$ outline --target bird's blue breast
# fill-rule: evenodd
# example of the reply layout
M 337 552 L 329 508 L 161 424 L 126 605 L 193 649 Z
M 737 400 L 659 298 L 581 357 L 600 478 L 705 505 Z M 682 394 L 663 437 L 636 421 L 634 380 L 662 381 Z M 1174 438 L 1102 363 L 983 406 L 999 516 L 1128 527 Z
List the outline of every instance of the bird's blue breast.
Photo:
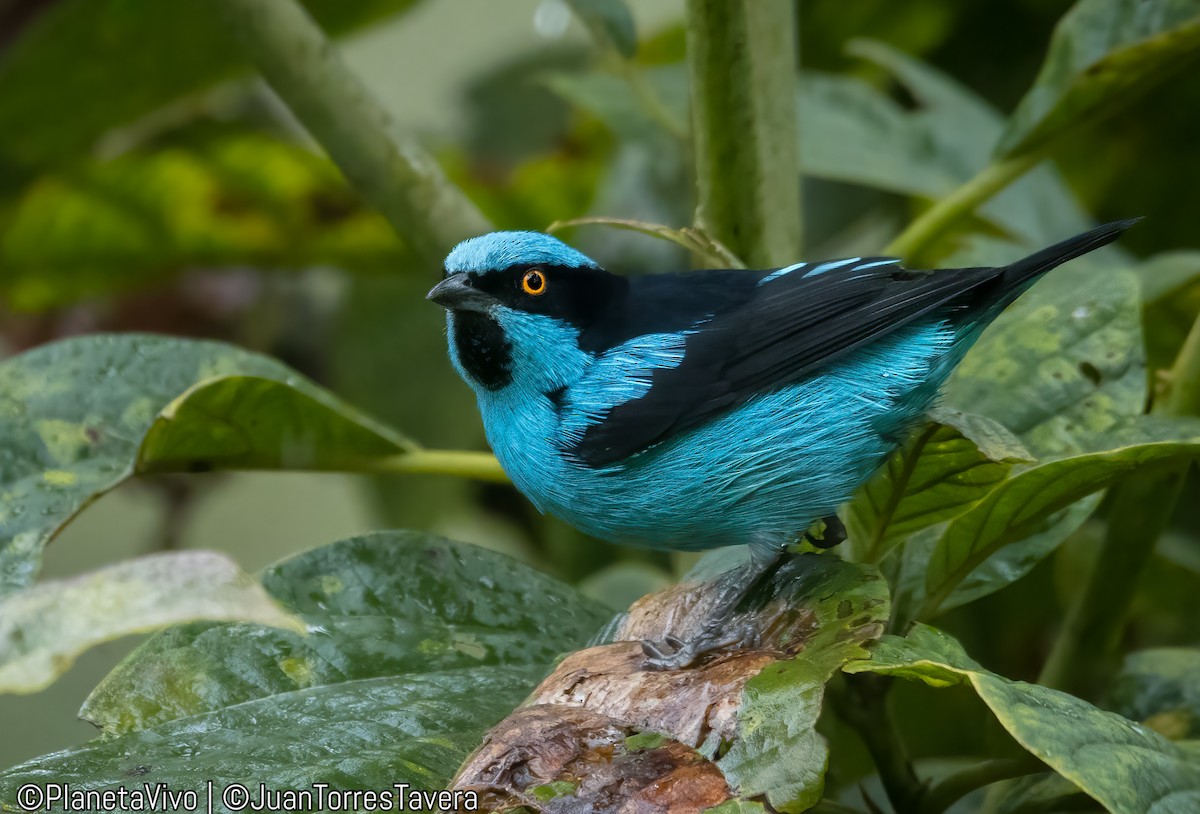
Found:
M 642 335 L 595 356 L 577 348 L 575 329 L 544 316 L 509 311 L 499 318 L 513 345 L 513 382 L 496 391 L 475 387 L 489 442 L 513 483 L 539 507 L 600 538 L 660 548 L 697 549 L 750 542 L 766 546 L 786 543 L 845 501 L 932 404 L 940 386 L 965 348 L 943 321 L 908 327 L 856 352 L 803 381 L 760 394 L 707 423 L 612 466 L 592 468 L 575 459 L 568 450 L 573 440 L 617 405 L 642 396 L 652 385 L 653 370 L 682 363 L 686 333 Z

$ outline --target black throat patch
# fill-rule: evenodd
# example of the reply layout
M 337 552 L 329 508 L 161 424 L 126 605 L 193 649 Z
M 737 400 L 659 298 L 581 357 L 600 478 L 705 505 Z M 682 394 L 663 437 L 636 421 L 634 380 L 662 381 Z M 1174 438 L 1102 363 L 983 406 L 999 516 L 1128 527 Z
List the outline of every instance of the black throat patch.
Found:
M 461 364 L 470 376 L 487 390 L 500 390 L 512 381 L 512 359 L 511 346 L 501 326 L 493 319 L 477 312 L 466 311 L 455 314 L 453 340 Z

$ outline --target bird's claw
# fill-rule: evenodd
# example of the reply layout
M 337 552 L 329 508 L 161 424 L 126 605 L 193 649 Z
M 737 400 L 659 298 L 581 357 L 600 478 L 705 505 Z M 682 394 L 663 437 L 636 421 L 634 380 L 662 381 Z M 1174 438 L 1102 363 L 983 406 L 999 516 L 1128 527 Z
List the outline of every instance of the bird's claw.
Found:
M 646 658 L 644 665 L 646 669 L 657 671 L 684 669 L 695 664 L 704 656 L 717 650 L 731 647 L 737 650 L 754 649 L 760 645 L 760 637 L 756 628 L 751 624 L 746 624 L 732 634 L 718 635 L 716 625 L 707 627 L 692 639 L 686 641 L 669 634 L 659 641 L 645 640 L 641 642 L 642 650 Z

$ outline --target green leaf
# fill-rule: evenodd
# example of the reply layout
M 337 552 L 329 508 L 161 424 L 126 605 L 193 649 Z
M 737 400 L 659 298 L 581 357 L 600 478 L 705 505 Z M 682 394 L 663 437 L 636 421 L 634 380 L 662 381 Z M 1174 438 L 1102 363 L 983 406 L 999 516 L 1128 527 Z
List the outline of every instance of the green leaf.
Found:
M 820 151 L 814 161 L 804 164 L 807 173 L 924 197 L 940 197 L 977 175 L 990 162 L 992 149 L 1002 130 L 1005 119 L 984 100 L 952 78 L 896 48 L 879 42 L 855 39 L 847 50 L 889 71 L 915 97 L 917 108 L 904 112 L 881 91 L 864 89 L 856 80 L 842 77 L 819 79 L 815 94 L 803 97 L 811 104 L 805 116 L 800 151 Z M 1048 165 L 1032 171 L 985 203 L 979 213 L 1026 249 L 1036 249 L 1087 228 L 1091 223 L 1058 173 Z M 867 159 L 863 151 L 873 151 L 875 156 Z M 833 85 L 823 93 L 822 84 Z
M 1016 434 L 1037 457 L 1060 455 L 1095 446 L 1105 433 L 1143 410 L 1146 397 L 1146 375 L 1140 325 L 1140 306 L 1136 279 L 1124 270 L 1104 270 L 1076 261 L 1049 274 L 995 320 L 953 375 L 947 387 L 947 402 L 955 408 L 993 418 Z
M 629 67 L 624 75 L 599 72 L 555 72 L 544 76 L 542 82 L 564 100 L 596 117 L 611 131 L 625 139 L 648 142 L 664 148 L 678 149 L 678 134 L 687 132 L 688 110 L 687 76 L 681 66 L 668 65 L 654 68 Z
M 931 422 L 889 458 L 886 464 L 861 488 L 845 509 L 845 519 L 854 560 L 877 563 L 896 545 L 918 530 L 953 518 L 972 506 L 1008 475 L 1014 463 L 1032 461 L 1030 453 L 1004 427 L 989 419 L 955 411 L 937 410 L 930 416 Z
M 776 811 L 803 811 L 822 799 L 829 747 L 815 729 L 822 707 L 825 684 L 843 664 L 864 654 L 864 644 L 880 635 L 890 611 L 886 581 L 872 567 L 852 565 L 832 556 L 802 555 L 790 567 L 797 569 L 781 581 L 792 596 L 787 605 L 796 613 L 811 615 L 812 634 L 797 657 L 768 665 L 746 683 L 734 743 L 716 763 L 742 798 L 764 796 Z
M 1200 650 L 1183 648 L 1158 648 L 1133 653 L 1127 656 L 1110 689 L 1109 702 L 1115 711 L 1131 719 L 1143 722 L 1173 739 L 1200 737 Z
M 303 625 L 273 602 L 253 579 L 241 572 L 233 561 L 220 553 L 201 551 L 164 553 L 135 559 L 69 579 L 44 583 L 0 599 L 0 692 L 34 692 L 44 688 L 67 670 L 79 654 L 98 644 L 124 636 L 196 620 L 250 622 L 303 632 Z
M 1090 805 L 1091 801 L 1072 783 L 1059 775 L 1051 773 L 1043 773 L 1015 779 L 1002 785 L 992 787 L 989 791 L 997 799 L 996 814 L 1017 814 L 1023 811 L 1069 811 L 1079 809 L 1079 804 L 1072 806 L 1071 803 L 1079 801 L 1082 805 Z
M 223 467 L 332 469 L 349 468 L 368 470 L 386 461 L 389 469 L 420 468 L 424 456 L 450 456 L 482 475 L 496 467 L 485 455 L 423 452 L 408 440 L 370 420 L 277 361 L 224 344 L 135 335 L 100 335 L 71 339 L 44 346 L 0 363 L 0 451 L 0 595 L 33 581 L 43 548 L 65 523 L 95 499 L 137 472 L 187 471 Z
M 969 684 L 1019 744 L 1114 813 L 1125 814 L 1184 814 L 1200 807 L 1200 765 L 1194 756 L 1150 729 L 1111 712 L 1103 711 L 1076 697 L 1041 686 L 1006 679 L 990 672 L 969 658 L 957 641 L 933 628 L 917 624 L 906 638 L 886 636 L 872 647 L 870 660 L 848 664 L 846 672 L 873 672 L 894 675 L 940 687 Z
M 592 34 L 601 44 L 610 45 L 626 58 L 634 57 L 637 49 L 637 35 L 634 19 L 630 10 L 623 0 L 567 0 L 568 4 L 584 23 Z
M 1046 529 L 1054 515 L 1084 497 L 1101 490 L 1138 470 L 1175 465 L 1200 454 L 1200 422 L 1193 419 L 1161 419 L 1144 417 L 1106 435 L 1113 447 L 1039 463 L 1013 475 L 994 489 L 974 507 L 947 524 L 933 551 L 926 577 L 927 598 L 920 616 L 926 619 L 944 604 L 959 583 L 973 570 L 1006 545 Z
M 1071 128 L 1114 113 L 1190 63 L 1200 52 L 1200 3 L 1195 0 L 1080 0 L 1060 21 L 1054 33 L 1041 72 L 1016 109 L 996 151 L 1000 157 L 1012 157 L 1035 151 Z
M 799 146 L 803 173 L 809 176 L 860 184 L 901 194 L 935 198 L 948 193 L 964 180 L 952 156 L 931 137 L 930 127 L 922 116 L 909 112 L 876 88 L 857 78 L 808 71 L 803 76 L 799 103 L 802 125 Z
M 68 159 L 87 149 L 100 136 L 118 125 L 127 124 L 178 98 L 245 70 L 247 64 L 208 3 L 203 0 L 174 0 L 169 4 L 152 0 L 65 0 L 44 11 L 5 52 L 0 63 L 0 188 L 8 176 L 28 174 L 31 170 Z M 412 6 L 412 0 L 306 0 L 305 6 L 330 34 L 344 33 Z
M 109 161 L 93 161 L 56 174 L 43 176 L 17 200 L 0 233 L 0 264 L 6 269 L 0 289 L 16 309 L 41 310 L 144 285 L 193 266 L 297 268 L 324 264 L 364 271 L 389 271 L 410 257 L 382 217 L 363 207 L 331 163 L 299 146 L 262 136 L 244 135 L 127 154 Z
M 147 430 L 137 451 L 135 471 L 140 474 L 221 469 L 270 469 L 320 471 L 368 471 L 375 461 L 399 455 L 414 448 L 410 442 L 379 424 L 280 366 L 284 376 L 279 379 L 253 376 L 227 375 L 198 382 L 162 408 Z
M 10 804 L 21 784 L 51 775 L 80 788 L 110 787 L 129 780 L 166 783 L 177 789 L 201 787 L 205 780 L 294 788 L 327 781 L 331 787 L 390 789 L 395 781 L 429 789 L 442 786 L 488 727 L 510 711 L 548 670 L 556 654 L 580 646 L 609 615 L 605 609 L 578 596 L 571 588 L 493 552 L 412 532 L 389 532 L 354 538 L 293 557 L 267 570 L 262 579 L 267 592 L 308 624 L 308 636 L 244 625 L 193 624 L 161 633 L 129 656 L 93 693 L 83 710 L 109 737 L 39 758 L 0 774 L 0 805 Z
M 1200 277 L 1200 251 L 1176 251 L 1162 253 L 1147 259 L 1137 266 L 1136 272 L 1140 280 L 1143 302 L 1152 303 L 1174 295 L 1194 284 Z

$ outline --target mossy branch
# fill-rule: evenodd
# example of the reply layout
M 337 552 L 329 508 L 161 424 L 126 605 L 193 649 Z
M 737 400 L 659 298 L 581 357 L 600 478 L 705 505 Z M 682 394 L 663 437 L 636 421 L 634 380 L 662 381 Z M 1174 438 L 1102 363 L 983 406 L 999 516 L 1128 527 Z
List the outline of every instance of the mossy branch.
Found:
M 491 229 L 486 218 L 445 175 L 430 156 L 417 143 L 394 136 L 387 114 L 345 62 L 314 20 L 296 0 L 210 0 L 267 82 L 326 151 L 358 192 L 385 217 L 421 261 L 437 265 L 455 242 Z

